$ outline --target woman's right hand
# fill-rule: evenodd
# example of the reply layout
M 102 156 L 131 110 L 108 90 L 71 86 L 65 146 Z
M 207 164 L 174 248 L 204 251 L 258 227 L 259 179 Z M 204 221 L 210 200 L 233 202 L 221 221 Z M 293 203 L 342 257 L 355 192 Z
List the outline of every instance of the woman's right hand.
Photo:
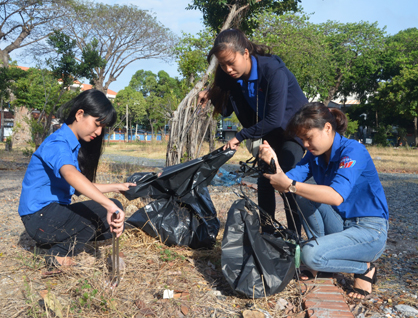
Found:
M 197 105 L 201 104 L 203 109 L 204 108 L 205 108 L 208 101 L 209 90 L 203 90 L 198 93 Z
M 114 201 L 110 201 L 112 204 L 111 203 L 109 207 L 106 207 L 107 213 L 107 221 L 110 227 L 110 231 L 115 233 L 117 237 L 121 236 L 124 227 L 125 214 L 123 210 L 116 206 L 117 205 L 112 202 Z M 112 218 L 113 215 L 117 210 L 118 212 L 115 217 Z

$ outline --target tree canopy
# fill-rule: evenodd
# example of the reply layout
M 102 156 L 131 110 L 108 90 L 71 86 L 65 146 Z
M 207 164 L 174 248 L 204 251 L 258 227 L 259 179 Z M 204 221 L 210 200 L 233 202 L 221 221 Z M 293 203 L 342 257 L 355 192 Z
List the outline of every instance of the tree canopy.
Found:
M 72 0 L 0 0 L 0 63 L 7 68 L 9 61 L 9 54 L 16 49 L 24 47 L 47 38 L 51 33 L 53 28 L 59 28 L 58 20 L 68 13 L 66 8 L 74 3 Z
M 91 73 L 96 74 L 92 79 L 95 88 L 105 92 L 108 88 L 132 62 L 141 59 L 160 58 L 167 59 L 171 57 L 171 48 L 176 44 L 176 37 L 170 30 L 166 28 L 152 15 L 134 5 L 111 5 L 87 1 L 74 8 L 73 15 L 65 22 L 68 26 L 66 32 L 71 38 L 75 39 L 80 53 L 90 45 L 106 63 L 95 67 L 91 67 Z
M 301 0 L 194 0 L 186 9 L 191 10 L 200 10 L 203 14 L 203 20 L 205 25 L 211 28 L 216 32 L 219 32 L 229 13 L 230 7 L 234 4 L 241 6 L 249 4 L 248 8 L 240 13 L 234 20 L 232 27 L 239 28 L 245 32 L 250 31 L 257 27 L 258 24 L 256 19 L 250 19 L 258 13 L 268 10 L 280 15 L 287 11 L 296 11 Z

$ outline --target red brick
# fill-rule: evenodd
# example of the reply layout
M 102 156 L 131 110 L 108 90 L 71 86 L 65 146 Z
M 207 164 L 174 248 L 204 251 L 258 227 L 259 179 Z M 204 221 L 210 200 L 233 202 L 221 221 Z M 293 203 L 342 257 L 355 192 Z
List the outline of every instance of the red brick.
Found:
M 310 311 L 308 311 L 308 317 L 311 318 L 354 318 L 354 316 L 351 312 L 347 311 L 337 311 L 319 310 L 313 310 L 313 314 L 310 313 Z
M 348 305 L 344 302 L 330 302 L 324 301 L 326 302 L 318 301 L 314 301 L 308 300 L 304 302 L 304 307 L 308 309 L 319 309 L 324 310 L 328 309 L 337 310 L 349 310 Z
M 325 294 L 315 293 L 309 293 L 306 295 L 306 299 L 312 300 L 331 301 L 335 301 L 339 302 L 340 301 L 344 301 L 344 298 L 342 294 L 338 293 L 329 293 Z
M 312 291 L 316 293 L 332 293 L 341 294 L 340 290 L 337 286 L 319 285 L 320 286 L 315 286 L 315 287 Z

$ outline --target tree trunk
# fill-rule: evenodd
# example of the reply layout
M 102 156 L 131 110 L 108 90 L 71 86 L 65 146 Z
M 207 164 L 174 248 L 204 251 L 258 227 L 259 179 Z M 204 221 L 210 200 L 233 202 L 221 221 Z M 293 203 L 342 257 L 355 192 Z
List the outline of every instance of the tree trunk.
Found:
M 336 82 L 334 86 L 329 89 L 328 97 L 323 101 L 324 105 L 328 107 L 329 102 L 333 99 L 341 83 L 341 82 L 343 75 L 341 72 L 336 78 Z
M 9 64 L 9 55 L 7 51 L 3 50 L 0 49 L 0 64 L 1 64 L 0 66 L 3 67 L 8 68 Z
M 205 122 L 208 119 L 203 116 L 199 116 L 200 110 L 196 110 L 196 96 L 204 87 L 209 77 L 213 72 L 216 66 L 216 58 L 214 55 L 211 60 L 208 68 L 203 76 L 181 102 L 171 118 L 170 135 L 167 147 L 166 162 L 166 167 L 180 163 L 185 151 L 187 152 L 187 159 L 193 159 L 198 156 L 210 121 Z M 220 32 L 228 28 L 231 24 L 234 18 L 243 10 L 247 8 L 249 4 L 243 6 L 239 8 L 235 3 L 231 8 L 227 18 Z M 207 114 L 212 111 L 212 106 L 206 105 L 203 113 Z M 195 120 L 199 121 L 199 119 L 204 122 L 199 124 L 192 122 Z M 206 129 L 203 131 L 198 129 L 200 128 Z M 199 145 L 198 149 L 195 148 L 198 143 Z
M 418 144 L 418 118 L 416 115 L 414 118 L 414 133 L 415 145 L 417 148 Z
M 4 117 L 3 102 L 3 98 L 1 98 L 0 103 L 0 107 L 1 115 L 0 113 L 1 118 L 1 122 L 0 123 L 1 127 L 0 134 L 0 141 L 3 141 L 4 139 L 4 122 L 5 124 Z

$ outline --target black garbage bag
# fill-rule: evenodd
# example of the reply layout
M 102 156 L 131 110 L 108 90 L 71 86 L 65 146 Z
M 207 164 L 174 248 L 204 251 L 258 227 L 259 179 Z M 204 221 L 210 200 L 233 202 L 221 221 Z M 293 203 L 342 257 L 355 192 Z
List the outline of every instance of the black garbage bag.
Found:
M 215 243 L 220 226 L 219 220 L 207 188 L 219 168 L 234 155 L 235 151 L 228 149 L 224 151 L 220 148 L 212 153 L 185 163 L 164 168 L 162 174 L 158 177 L 157 173 L 137 173 L 128 178 L 126 182 L 134 182 L 138 185 L 125 192 L 125 196 L 130 200 L 140 197 L 150 197 L 157 200 L 140 209 L 127 219 L 127 222 L 143 230 L 148 234 L 159 239 L 167 245 L 185 245 L 195 249 L 200 248 L 212 248 Z
M 296 246 L 276 234 L 260 233 L 260 225 L 259 216 L 256 209 L 256 205 L 248 199 L 241 199 L 234 202 L 229 211 L 222 243 L 222 253 L 221 257 L 222 271 L 224 276 L 234 291 L 252 298 L 258 298 L 275 294 L 283 290 L 294 276 L 295 270 L 295 260 L 294 258 Z

